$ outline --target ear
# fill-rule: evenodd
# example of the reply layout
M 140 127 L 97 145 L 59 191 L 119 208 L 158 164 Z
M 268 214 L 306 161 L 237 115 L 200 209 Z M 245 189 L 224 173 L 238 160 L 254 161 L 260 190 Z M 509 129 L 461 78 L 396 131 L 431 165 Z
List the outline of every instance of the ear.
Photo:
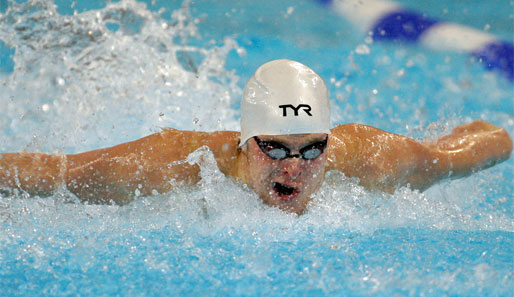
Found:
M 237 162 L 235 175 L 238 180 L 245 184 L 248 184 L 247 179 L 248 172 L 247 170 L 249 166 L 248 163 L 249 163 L 248 156 L 248 142 L 246 142 L 243 146 L 239 147 L 238 145 L 237 150 Z

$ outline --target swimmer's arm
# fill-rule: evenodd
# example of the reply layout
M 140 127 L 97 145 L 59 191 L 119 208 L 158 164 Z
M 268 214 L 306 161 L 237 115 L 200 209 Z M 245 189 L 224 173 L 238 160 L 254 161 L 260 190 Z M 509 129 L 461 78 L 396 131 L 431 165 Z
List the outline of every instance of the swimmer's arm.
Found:
M 82 200 L 97 203 L 110 203 L 125 204 L 130 202 L 139 196 L 148 196 L 157 193 L 163 193 L 173 190 L 176 186 L 194 184 L 199 180 L 197 167 L 186 162 L 187 155 L 201 145 L 192 143 L 186 132 L 175 130 L 166 130 L 161 132 L 133 141 L 102 149 L 66 156 L 67 162 L 65 181 L 66 188 Z
M 423 145 L 430 147 L 429 149 L 445 156 L 447 161 L 443 169 L 445 177 L 457 178 L 467 176 L 473 173 L 493 166 L 510 158 L 513 147 L 513 141 L 507 132 L 503 129 L 487 122 L 478 120 L 468 124 L 461 125 L 453 129 L 451 134 L 438 139 L 435 143 L 427 143 Z
M 391 192 L 400 187 L 408 185 L 413 189 L 424 190 L 442 179 L 462 177 L 508 159 L 512 150 L 512 141 L 504 129 L 482 121 L 476 121 L 472 123 L 456 127 L 450 135 L 441 138 L 434 143 L 421 143 L 405 137 L 387 132 L 368 126 L 352 124 L 337 127 L 332 130 L 329 160 L 329 169 L 338 169 L 350 177 L 358 177 L 362 185 L 368 188 Z
M 68 168 L 66 178 L 66 185 L 68 189 L 82 199 L 100 202 L 114 202 L 120 204 L 125 204 L 140 196 L 148 196 L 159 193 L 164 193 L 186 185 L 196 184 L 200 179 L 200 169 L 198 165 L 188 163 L 186 160 L 189 154 L 203 146 L 209 147 L 216 159 L 219 169 L 225 173 L 230 168 L 233 156 L 237 147 L 238 133 L 226 131 L 208 133 L 204 132 L 184 131 L 169 129 L 135 141 L 122 144 L 109 148 L 68 156 Z
M 0 155 L 0 189 L 13 189 L 33 195 L 45 196 L 50 195 L 59 188 L 66 188 L 83 201 L 124 204 L 131 201 L 138 196 L 145 196 L 170 191 L 178 186 L 194 184 L 199 180 L 199 167 L 188 163 L 184 161 L 191 152 L 204 145 L 209 146 L 214 153 L 220 169 L 224 171 L 231 166 L 231 149 L 237 147 L 237 132 L 222 132 L 206 133 L 174 130 L 170 129 L 130 142 L 111 147 L 78 154 L 60 156 L 35 153 L 9 153 Z
M 129 202 L 139 195 L 150 195 L 152 191 L 163 192 L 171 190 L 173 185 L 194 183 L 198 175 L 196 168 L 185 162 L 181 162 L 188 154 L 182 154 L 186 137 L 177 130 L 167 130 L 135 141 L 124 143 L 113 147 L 100 149 L 77 154 L 65 155 L 51 155 L 39 153 L 6 153 L 0 155 L 0 188 L 5 192 L 13 192 L 13 190 L 31 195 L 46 196 L 52 195 L 58 188 L 66 188 L 83 201 L 123 204 Z

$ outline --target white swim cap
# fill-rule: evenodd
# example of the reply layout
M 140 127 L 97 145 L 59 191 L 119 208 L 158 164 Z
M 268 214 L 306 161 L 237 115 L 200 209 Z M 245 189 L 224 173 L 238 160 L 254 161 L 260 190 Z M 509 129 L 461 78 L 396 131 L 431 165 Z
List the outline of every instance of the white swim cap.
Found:
M 244 145 L 249 138 L 260 135 L 275 135 L 321 133 L 330 133 L 330 105 L 327 88 L 322 78 L 311 69 L 301 63 L 289 60 L 275 60 L 262 65 L 249 80 L 245 88 L 241 108 L 242 112 L 241 121 L 241 137 L 240 146 Z

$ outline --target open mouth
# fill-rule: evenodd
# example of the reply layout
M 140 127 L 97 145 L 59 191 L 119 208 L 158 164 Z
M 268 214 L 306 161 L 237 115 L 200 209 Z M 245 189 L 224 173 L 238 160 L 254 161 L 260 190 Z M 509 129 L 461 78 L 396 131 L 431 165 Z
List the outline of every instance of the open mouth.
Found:
M 278 196 L 279 196 L 281 200 L 286 201 L 288 201 L 294 198 L 299 193 L 297 189 L 298 188 L 287 186 L 287 185 L 276 182 L 274 182 L 273 185 L 273 189 Z

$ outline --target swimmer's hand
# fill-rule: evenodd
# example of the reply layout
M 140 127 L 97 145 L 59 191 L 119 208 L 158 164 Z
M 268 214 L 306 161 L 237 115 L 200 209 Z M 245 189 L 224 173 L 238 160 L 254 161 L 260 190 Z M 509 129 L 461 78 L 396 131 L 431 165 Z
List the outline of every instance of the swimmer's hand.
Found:
M 442 179 L 463 177 L 508 159 L 512 150 L 512 140 L 504 129 L 483 121 L 474 122 L 456 127 L 451 134 L 443 137 L 434 142 L 421 143 L 405 137 L 380 130 L 369 126 L 354 124 L 343 125 L 332 129 L 330 142 L 329 169 L 342 171 L 346 176 L 359 178 L 361 184 L 367 188 L 390 192 L 402 186 L 408 186 L 413 189 L 424 190 Z
M 26 193 L 30 195 L 46 196 L 51 194 L 64 184 L 64 177 L 66 165 L 66 160 L 64 156 L 50 155 L 38 153 L 5 153 L 0 155 L 0 193 L 8 193 L 17 192 L 21 194 Z
M 436 150 L 445 153 L 449 159 L 449 177 L 459 177 L 466 176 L 472 173 L 492 166 L 509 159 L 513 148 L 513 141 L 505 130 L 490 123 L 478 120 L 468 124 L 461 125 L 453 129 L 452 133 L 437 140 L 436 144 L 431 146 Z

